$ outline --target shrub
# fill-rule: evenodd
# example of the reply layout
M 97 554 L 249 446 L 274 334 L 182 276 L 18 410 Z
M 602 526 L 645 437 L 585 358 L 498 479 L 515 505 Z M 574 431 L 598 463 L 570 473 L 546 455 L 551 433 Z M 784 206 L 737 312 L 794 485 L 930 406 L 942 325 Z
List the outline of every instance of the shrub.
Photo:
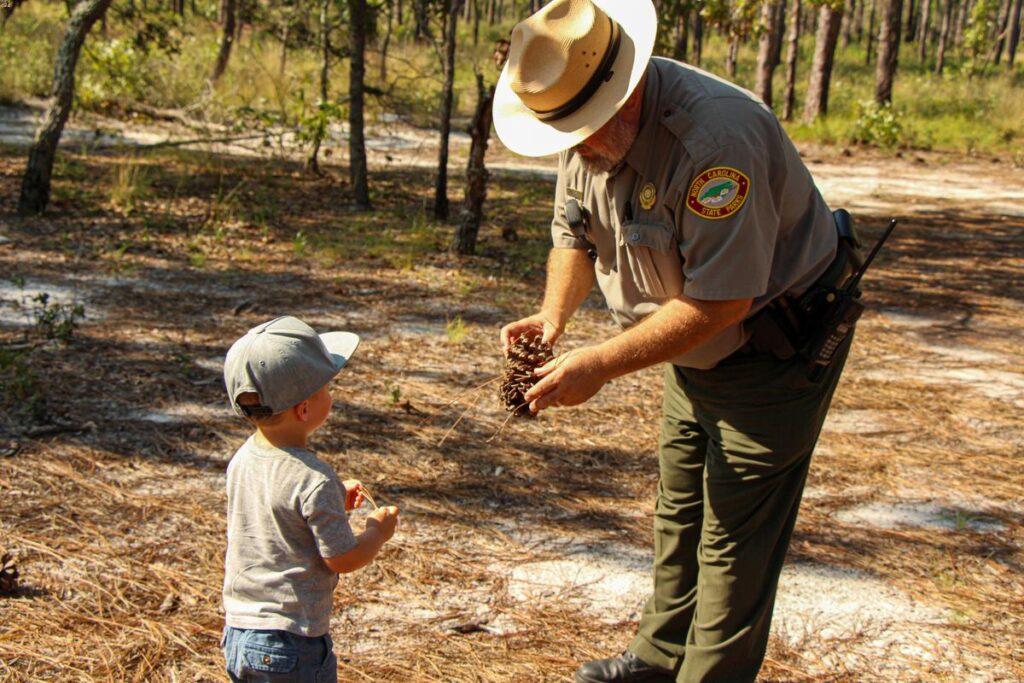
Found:
M 859 144 L 872 145 L 885 148 L 890 148 L 901 144 L 904 138 L 904 129 L 899 119 L 901 115 L 888 104 L 879 105 L 871 100 L 858 104 L 858 116 L 853 125 L 851 136 L 852 141 Z

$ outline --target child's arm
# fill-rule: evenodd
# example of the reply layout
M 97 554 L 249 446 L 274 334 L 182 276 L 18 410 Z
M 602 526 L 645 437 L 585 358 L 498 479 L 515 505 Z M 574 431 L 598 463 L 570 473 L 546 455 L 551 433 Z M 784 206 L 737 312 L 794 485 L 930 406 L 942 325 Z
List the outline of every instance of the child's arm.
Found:
M 324 561 L 331 570 L 338 573 L 348 573 L 368 565 L 376 556 L 386 541 L 393 536 L 399 513 L 398 509 L 392 505 L 374 511 L 367 520 L 365 530 L 356 537 L 357 545 L 351 550 L 341 555 L 325 558 Z

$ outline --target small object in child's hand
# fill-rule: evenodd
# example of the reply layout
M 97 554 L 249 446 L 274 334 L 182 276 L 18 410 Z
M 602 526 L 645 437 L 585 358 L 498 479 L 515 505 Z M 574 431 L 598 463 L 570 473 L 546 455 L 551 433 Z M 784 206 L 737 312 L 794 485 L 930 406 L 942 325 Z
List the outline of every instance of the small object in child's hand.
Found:
M 372 506 L 374 510 L 378 510 L 378 505 L 377 505 L 365 486 L 365 484 L 362 488 L 361 492 L 365 500 L 369 502 Z

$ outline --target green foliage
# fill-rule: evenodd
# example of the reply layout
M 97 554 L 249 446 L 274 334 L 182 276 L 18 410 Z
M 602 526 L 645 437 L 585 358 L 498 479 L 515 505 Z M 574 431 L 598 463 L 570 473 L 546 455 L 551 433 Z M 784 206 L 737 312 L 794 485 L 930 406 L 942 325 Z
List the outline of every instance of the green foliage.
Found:
M 459 344 L 465 337 L 468 331 L 466 326 L 460 315 L 455 318 L 447 321 L 445 331 L 449 343 L 454 344 Z
M 80 101 L 87 105 L 103 100 L 110 100 L 126 96 L 133 99 L 143 99 L 152 86 L 148 79 L 147 72 L 138 68 L 141 54 L 129 41 L 116 39 L 96 45 L 84 53 L 88 64 L 78 87 L 77 94 Z
M 387 388 L 388 394 L 388 403 L 392 406 L 398 405 L 402 394 L 401 387 L 396 383 L 388 382 Z
M 10 18 L 0 34 L 0 64 L 5 65 L 0 70 L 0 102 L 13 102 L 27 97 L 47 97 L 53 85 L 53 61 L 63 30 L 63 7 L 56 3 L 31 3 L 21 7 Z
M 297 257 L 302 257 L 306 252 L 309 245 L 309 239 L 305 232 L 301 230 L 296 232 L 292 242 L 292 246 L 293 254 Z
M 984 69 L 988 62 L 988 53 L 990 46 L 990 35 L 994 34 L 994 29 L 998 20 L 998 15 L 1000 4 L 999 0 L 978 0 L 972 7 L 969 19 L 963 33 L 963 45 L 967 58 L 961 65 L 961 70 L 969 75 L 973 75 Z
M 85 314 L 84 307 L 80 304 L 67 304 L 51 303 L 49 293 L 39 293 L 32 298 L 33 306 L 32 312 L 35 322 L 35 331 L 45 340 L 56 340 L 67 343 L 71 340 L 80 320 Z
M 889 104 L 879 105 L 872 100 L 859 103 L 858 108 L 859 112 L 851 133 L 852 142 L 886 148 L 892 148 L 902 143 L 904 132 L 899 113 Z
M 304 145 L 316 145 L 328 137 L 329 128 L 332 123 L 343 121 L 347 116 L 346 109 L 343 105 L 327 102 L 329 103 L 320 103 L 311 115 L 307 116 L 300 121 L 296 135 L 296 139 Z
M 0 346 L 0 407 L 9 414 L 38 421 L 44 419 L 47 413 L 45 396 L 37 374 L 30 364 L 30 351 Z

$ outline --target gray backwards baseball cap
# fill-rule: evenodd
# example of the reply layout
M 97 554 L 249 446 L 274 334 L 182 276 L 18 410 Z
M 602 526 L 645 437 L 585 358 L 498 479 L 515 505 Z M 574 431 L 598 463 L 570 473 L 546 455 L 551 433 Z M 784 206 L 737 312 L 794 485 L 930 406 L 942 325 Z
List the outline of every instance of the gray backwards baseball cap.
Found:
M 284 316 L 252 328 L 229 349 L 225 359 L 224 377 L 230 403 L 238 415 L 253 417 L 265 417 L 278 413 L 298 404 L 317 392 L 335 376 L 351 357 L 359 342 L 358 336 L 348 332 L 332 332 L 319 335 L 307 324 L 293 317 Z M 238 396 L 248 392 L 257 393 L 260 406 L 240 406 L 237 402 Z

